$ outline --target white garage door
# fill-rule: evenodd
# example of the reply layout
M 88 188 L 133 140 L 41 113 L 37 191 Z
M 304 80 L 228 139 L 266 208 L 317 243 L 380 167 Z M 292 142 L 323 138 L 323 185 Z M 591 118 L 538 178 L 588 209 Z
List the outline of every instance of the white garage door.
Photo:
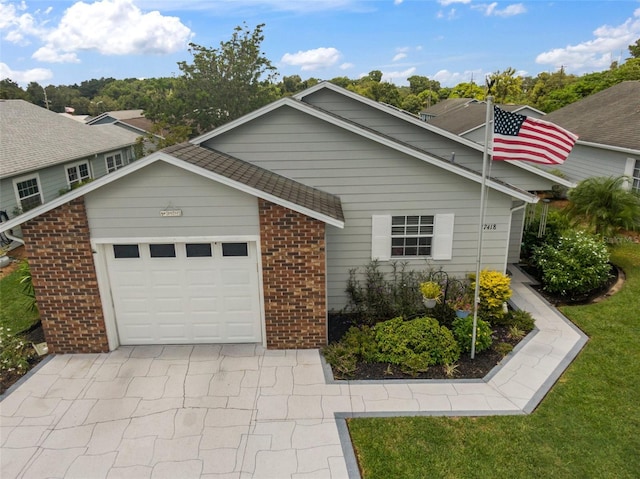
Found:
M 186 243 L 141 244 L 134 243 L 106 245 L 109 279 L 120 345 L 261 342 L 261 320 L 256 245 L 252 242 Z

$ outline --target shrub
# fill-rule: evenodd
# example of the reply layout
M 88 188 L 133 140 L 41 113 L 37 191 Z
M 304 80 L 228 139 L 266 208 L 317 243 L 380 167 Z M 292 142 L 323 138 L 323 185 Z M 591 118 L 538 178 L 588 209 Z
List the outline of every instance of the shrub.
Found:
M 555 245 L 547 244 L 534 250 L 533 258 L 541 272 L 544 290 L 552 294 L 559 295 L 569 298 L 574 298 L 597 289 L 605 284 L 610 274 L 609 254 L 606 244 L 599 238 L 582 231 L 574 231 L 563 235 Z
M 506 275 L 497 271 L 484 270 L 480 272 L 479 305 L 479 310 L 483 317 L 490 321 L 500 320 L 505 314 L 503 310 L 503 304 L 511 297 L 512 293 L 510 286 L 511 279 Z M 472 278 L 472 287 L 475 288 L 475 278 Z
M 36 356 L 36 352 L 28 342 L 20 335 L 13 335 L 9 328 L 0 327 L 0 370 L 10 372 L 17 371 L 24 374 L 29 368 L 29 362 Z
M 343 344 L 356 354 L 359 359 L 366 362 L 374 362 L 377 352 L 377 346 L 373 329 L 367 326 L 363 326 L 359 327 L 351 327 L 340 342 Z
M 522 257 L 528 260 L 532 255 L 535 248 L 540 247 L 546 244 L 556 244 L 561 236 L 569 229 L 569 222 L 565 215 L 555 210 L 550 210 L 547 215 L 546 222 L 543 229 L 545 233 L 541 234 L 540 216 L 528 224 L 523 233 L 521 253 Z
M 535 325 L 535 321 L 530 312 L 520 310 L 515 310 L 509 312 L 509 325 L 514 326 L 523 331 L 528 332 L 534 329 Z
M 510 343 L 504 342 L 500 342 L 495 346 L 495 350 L 503 357 L 510 353 L 513 349 L 513 347 Z
M 327 362 L 331 365 L 333 372 L 337 373 L 337 377 L 344 378 L 352 376 L 356 369 L 358 358 L 357 354 L 348 346 L 342 342 L 338 342 L 329 345 L 323 348 L 322 352 Z
M 408 321 L 399 317 L 380 323 L 373 328 L 378 350 L 376 357 L 377 361 L 395 364 L 414 371 L 425 371 L 430 365 L 443 364 L 453 364 L 459 359 L 460 349 L 451 331 L 444 326 L 440 326 L 435 319 L 427 317 L 418 318 Z
M 470 352 L 471 349 L 473 328 L 473 316 L 468 316 L 465 318 L 457 318 L 453 323 L 453 334 L 459 345 L 462 352 Z M 489 323 L 479 318 L 478 317 L 477 322 L 475 348 L 475 352 L 480 352 L 489 348 L 492 343 L 492 331 Z

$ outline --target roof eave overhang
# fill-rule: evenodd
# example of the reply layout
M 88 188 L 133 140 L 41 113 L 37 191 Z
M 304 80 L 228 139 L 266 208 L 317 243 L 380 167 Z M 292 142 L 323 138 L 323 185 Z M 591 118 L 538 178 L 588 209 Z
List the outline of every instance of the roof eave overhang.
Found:
M 0 233 L 9 230 L 75 199 L 92 192 L 123 177 L 133 173 L 157 161 L 164 161 L 175 166 L 249 194 L 266 200 L 339 228 L 344 228 L 344 221 L 304 207 L 257 189 L 243 184 L 205 169 L 176 158 L 160 151 L 150 155 L 89 183 L 73 190 L 55 199 L 26 212 L 6 222 L 0 223 Z

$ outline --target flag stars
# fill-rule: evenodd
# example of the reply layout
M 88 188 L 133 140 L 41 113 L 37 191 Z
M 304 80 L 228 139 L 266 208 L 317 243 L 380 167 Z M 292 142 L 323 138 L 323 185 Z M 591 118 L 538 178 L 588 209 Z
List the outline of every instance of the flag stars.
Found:
M 522 115 L 505 111 L 495 106 L 494 105 L 495 132 L 502 135 L 517 136 L 523 123 L 527 117 Z

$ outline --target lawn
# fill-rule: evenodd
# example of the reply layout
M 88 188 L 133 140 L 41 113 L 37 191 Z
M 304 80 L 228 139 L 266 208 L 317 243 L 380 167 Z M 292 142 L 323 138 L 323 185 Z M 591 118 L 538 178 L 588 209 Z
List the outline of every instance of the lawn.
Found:
M 14 333 L 18 333 L 26 330 L 38 321 L 38 312 L 29 310 L 29 299 L 22 294 L 23 286 L 20 282 L 22 274 L 18 269 L 0 280 L 0 327 L 8 328 Z
M 439 478 L 640 478 L 640 244 L 626 244 L 615 247 L 611 260 L 627 273 L 627 282 L 620 292 L 603 302 L 594 305 L 565 307 L 561 311 L 587 334 L 590 340 L 578 357 L 534 412 L 529 416 L 458 417 L 358 418 L 349 421 L 349 428 L 364 479 Z

